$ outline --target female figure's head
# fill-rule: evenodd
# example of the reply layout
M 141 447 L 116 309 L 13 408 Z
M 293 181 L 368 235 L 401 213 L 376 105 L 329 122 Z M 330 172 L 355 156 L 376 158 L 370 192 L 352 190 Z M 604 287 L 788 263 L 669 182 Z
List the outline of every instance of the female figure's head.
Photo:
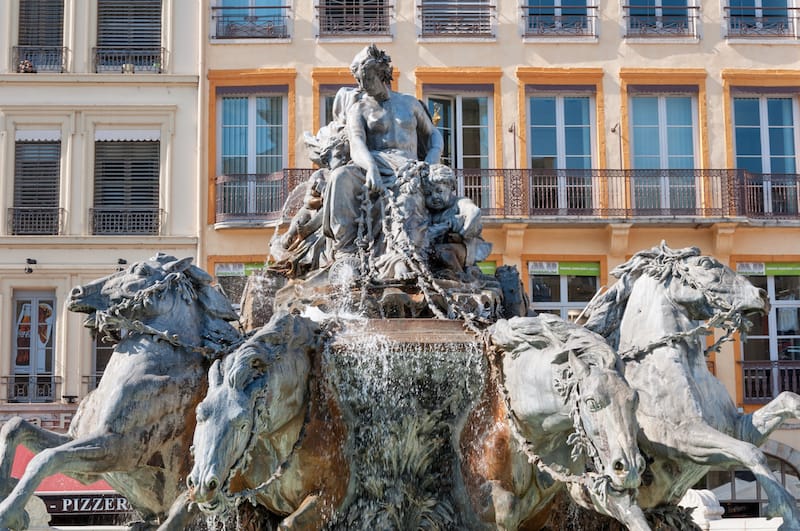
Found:
M 392 81 L 392 73 L 391 58 L 383 51 L 373 44 L 368 46 L 356 55 L 350 67 L 353 75 L 362 90 L 373 96 L 387 91 L 387 85 Z

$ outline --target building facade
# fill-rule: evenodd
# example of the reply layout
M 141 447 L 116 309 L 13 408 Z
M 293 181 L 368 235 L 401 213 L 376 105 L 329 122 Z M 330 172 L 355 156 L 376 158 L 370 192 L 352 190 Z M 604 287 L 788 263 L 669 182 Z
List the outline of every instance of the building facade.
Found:
M 112 347 L 95 341 L 81 324 L 85 316 L 67 311 L 65 303 L 73 288 L 161 251 L 178 256 L 197 256 L 199 229 L 198 145 L 199 13 L 197 4 L 188 0 L 145 0 L 126 2 L 103 0 L 11 0 L 0 3 L 0 205 L 4 217 L 0 226 L 0 422 L 18 414 L 58 431 L 65 431 L 80 399 L 97 384 Z

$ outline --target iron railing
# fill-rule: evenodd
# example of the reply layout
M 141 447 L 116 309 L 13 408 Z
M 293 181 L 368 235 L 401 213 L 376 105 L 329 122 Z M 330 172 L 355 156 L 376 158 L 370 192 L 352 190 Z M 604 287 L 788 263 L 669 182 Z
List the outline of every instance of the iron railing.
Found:
M 684 37 L 697 35 L 697 21 L 699 17 L 699 6 L 688 5 L 684 6 L 635 6 L 625 5 L 626 33 L 628 37 Z
M 164 217 L 164 211 L 157 208 L 148 208 L 128 209 L 108 207 L 96 207 L 90 209 L 91 234 L 96 235 L 160 235 Z
M 739 7 L 725 6 L 725 16 L 727 20 L 727 37 L 786 37 L 797 36 L 797 22 L 800 15 L 800 7 Z
M 742 372 L 743 398 L 744 403 L 764 403 L 770 401 L 783 391 L 800 392 L 800 361 L 740 361 Z
M 13 57 L 12 64 L 16 66 L 17 73 L 63 73 L 65 70 L 67 48 L 58 46 L 14 46 L 12 50 Z
M 283 213 L 283 208 L 290 191 L 294 189 L 299 183 L 309 178 L 313 170 L 309 169 L 285 169 L 271 174 L 232 174 L 219 176 L 216 181 L 216 222 L 261 222 L 278 220 L 292 215 L 297 207 Z
M 420 37 L 494 37 L 493 29 L 494 6 L 487 1 L 466 1 L 439 0 L 433 1 L 423 0 L 418 6 L 421 22 Z
M 327 2 L 321 1 L 317 7 L 319 24 L 319 37 L 326 37 L 369 36 L 390 35 L 390 8 L 387 1 L 373 0 L 354 4 Z
M 243 7 L 217 6 L 211 7 L 211 17 L 216 39 L 280 39 L 289 37 L 289 23 L 291 19 L 291 6 L 287 5 L 280 6 L 263 6 Z
M 551 6 L 546 7 L 528 4 L 522 7 L 525 32 L 525 37 L 592 36 L 596 35 L 597 6 L 583 6 L 556 8 Z
M 7 229 L 9 234 L 16 235 L 57 235 L 62 234 L 65 215 L 65 210 L 61 208 L 23 208 L 13 207 L 8 209 L 7 218 Z
M 16 403 L 32 403 L 51 402 L 55 401 L 55 397 L 59 396 L 58 389 L 61 383 L 61 377 L 53 375 L 52 373 L 40 373 L 31 374 L 16 374 L 0 377 L 0 381 L 6 386 L 6 401 Z
M 125 73 L 129 74 L 140 73 L 161 73 L 164 65 L 165 51 L 163 47 L 98 47 L 93 49 L 93 62 L 96 73 Z
M 707 217 L 718 218 L 741 217 L 760 219 L 800 219 L 800 174 L 755 174 L 736 169 L 632 170 L 594 169 L 587 170 L 545 169 L 455 169 L 458 185 L 458 194 L 468 197 L 489 217 L 526 218 L 558 217 L 635 218 L 639 221 Z M 294 205 L 282 213 L 283 203 L 296 185 L 310 176 L 312 169 L 288 169 L 273 174 L 228 175 L 217 178 L 216 221 L 269 221 L 290 216 L 300 205 Z
M 738 193 L 737 201 L 740 206 L 740 214 L 750 218 L 765 219 L 800 219 L 800 174 L 759 174 L 747 172 L 742 172 L 738 177 L 736 189 Z

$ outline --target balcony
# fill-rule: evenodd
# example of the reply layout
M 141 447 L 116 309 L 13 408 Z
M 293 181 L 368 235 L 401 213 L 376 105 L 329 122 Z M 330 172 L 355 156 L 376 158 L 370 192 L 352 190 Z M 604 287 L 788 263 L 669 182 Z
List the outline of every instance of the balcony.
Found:
M 548 8 L 534 5 L 524 5 L 523 14 L 525 33 L 524 37 L 590 37 L 596 35 L 597 6 L 585 6 L 557 9 L 552 7 Z
M 624 5 L 626 16 L 626 36 L 635 38 L 684 37 L 695 37 L 697 33 L 697 20 L 699 16 L 699 6 L 663 6 L 659 7 L 653 6 L 645 7 Z
M 494 6 L 485 1 L 462 2 L 448 1 L 423 1 L 417 6 L 421 21 L 420 37 L 490 38 L 494 37 L 492 21 L 494 17 Z
M 319 23 L 319 37 L 367 37 L 390 36 L 390 7 L 382 1 L 368 0 L 361 2 L 356 6 L 343 3 L 337 3 L 330 0 L 321 3 L 317 7 Z
M 235 174 L 219 176 L 216 181 L 216 223 L 239 224 L 247 224 L 277 221 L 290 217 L 301 205 L 292 205 L 287 212 L 283 212 L 283 208 L 290 191 L 302 182 L 307 181 L 314 169 L 287 169 L 269 174 Z
M 1 377 L 0 380 L 6 387 L 7 392 L 6 397 L 7 402 L 16 403 L 36 403 L 53 402 L 58 395 L 58 387 L 61 383 L 61 378 L 50 373 L 24 374 L 17 374 Z
M 214 38 L 219 39 L 284 39 L 289 38 L 290 6 L 262 7 L 258 6 L 247 8 L 223 6 L 211 7 L 211 27 L 215 30 Z
M 459 194 L 471 198 L 487 217 L 540 219 L 577 216 L 602 221 L 606 219 L 625 219 L 657 223 L 664 220 L 694 220 L 698 218 L 747 217 L 753 219 L 788 219 L 800 221 L 798 194 L 800 190 L 800 174 L 754 174 L 741 170 L 715 169 L 659 170 L 616 170 L 610 169 L 576 170 L 536 169 L 455 169 Z M 312 174 L 313 169 L 288 169 L 273 174 L 229 175 L 218 177 L 216 187 L 216 222 L 250 223 L 285 220 L 301 205 L 291 205 L 286 212 L 280 212 L 289 191 Z
M 165 52 L 163 47 L 104 47 L 93 49 L 93 62 L 96 73 L 124 73 L 128 74 L 141 73 L 158 74 L 162 72 Z
M 12 50 L 13 55 L 12 64 L 16 66 L 17 73 L 62 73 L 65 71 L 66 57 L 66 48 L 55 46 L 15 46 Z
M 7 230 L 9 234 L 16 235 L 55 235 L 62 234 L 65 215 L 64 209 L 58 208 L 15 208 L 8 208 L 7 219 Z
M 797 37 L 797 22 L 800 15 L 800 7 L 737 7 L 725 6 L 725 17 L 727 21 L 727 36 L 737 38 L 748 38 Z
M 800 361 L 741 361 L 743 389 L 743 400 L 745 404 L 762 404 L 770 401 L 783 391 L 800 392 Z
M 163 224 L 164 211 L 156 208 L 149 208 L 127 209 L 110 207 L 90 208 L 91 235 L 159 235 Z

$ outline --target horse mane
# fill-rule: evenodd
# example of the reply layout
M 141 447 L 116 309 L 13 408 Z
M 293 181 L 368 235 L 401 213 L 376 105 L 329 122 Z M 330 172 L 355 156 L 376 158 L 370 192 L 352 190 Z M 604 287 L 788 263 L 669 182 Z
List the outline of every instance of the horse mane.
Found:
M 644 274 L 664 281 L 679 274 L 679 262 L 686 258 L 699 255 L 700 251 L 696 246 L 680 249 L 670 249 L 663 240 L 660 245 L 636 253 L 631 259 L 612 270 L 610 274 L 618 279 L 610 288 L 590 302 L 584 311 L 583 326 L 588 329 L 605 337 L 614 349 L 618 348 L 619 338 L 619 326 L 635 282 Z
M 499 320 L 491 329 L 492 342 L 509 355 L 516 357 L 532 348 L 541 351 L 543 355 L 554 353 L 553 364 L 566 364 L 570 351 L 591 366 L 614 367 L 619 363 L 616 353 L 610 348 L 601 348 L 607 345 L 602 337 L 591 331 L 550 314 L 541 314 L 534 318 L 526 317 L 515 317 L 508 320 Z

